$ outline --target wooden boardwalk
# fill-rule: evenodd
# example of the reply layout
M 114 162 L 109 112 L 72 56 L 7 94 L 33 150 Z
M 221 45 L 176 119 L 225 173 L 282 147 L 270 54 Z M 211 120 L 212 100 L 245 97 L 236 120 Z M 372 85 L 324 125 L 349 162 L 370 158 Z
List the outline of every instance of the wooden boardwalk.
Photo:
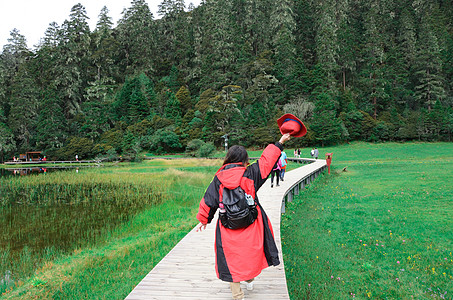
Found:
M 215 272 L 215 256 L 214 252 L 215 226 L 217 218 L 217 215 L 204 232 L 195 232 L 195 228 L 186 235 L 151 271 L 135 288 L 125 299 L 131 300 L 144 299 L 232 299 L 229 284 L 218 279 Z M 276 300 L 281 299 L 289 299 L 287 288 L 283 259 L 281 253 L 280 225 L 282 200 L 284 196 L 296 186 L 301 179 L 325 167 L 325 160 L 319 160 L 286 173 L 284 182 L 280 182 L 280 187 L 271 188 L 269 179 L 258 192 L 258 197 L 272 224 L 281 262 L 280 266 L 267 268 L 254 280 L 254 291 L 246 291 L 245 284 L 241 285 L 245 294 L 245 299 L 265 300 L 270 299 Z

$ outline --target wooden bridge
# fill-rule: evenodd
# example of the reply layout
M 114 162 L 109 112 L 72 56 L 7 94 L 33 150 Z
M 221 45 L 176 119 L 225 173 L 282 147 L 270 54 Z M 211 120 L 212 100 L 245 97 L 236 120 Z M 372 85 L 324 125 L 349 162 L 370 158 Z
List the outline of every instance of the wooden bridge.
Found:
M 144 299 L 183 299 L 187 300 L 204 299 L 232 299 L 229 284 L 218 279 L 215 272 L 215 256 L 214 252 L 215 228 L 218 213 L 204 232 L 196 232 L 195 228 L 186 235 L 151 271 L 134 289 L 125 299 L 131 300 Z M 266 269 L 254 280 L 254 291 L 247 291 L 244 283 L 243 287 L 246 299 L 267 300 L 289 299 L 287 288 L 283 259 L 281 253 L 280 225 L 281 215 L 284 211 L 285 201 L 291 201 L 294 196 L 326 169 L 326 160 L 290 159 L 301 162 L 311 161 L 311 163 L 286 173 L 284 180 L 278 187 L 271 188 L 269 180 L 261 188 L 258 193 L 260 202 L 271 221 L 273 227 L 275 238 L 280 255 L 281 264 L 276 267 L 270 267 Z

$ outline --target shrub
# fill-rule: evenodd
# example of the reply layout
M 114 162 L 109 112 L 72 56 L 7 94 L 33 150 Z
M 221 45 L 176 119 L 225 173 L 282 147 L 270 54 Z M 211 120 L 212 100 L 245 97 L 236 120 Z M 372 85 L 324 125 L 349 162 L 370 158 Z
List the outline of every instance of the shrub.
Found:
M 197 151 L 197 156 L 200 157 L 211 157 L 215 150 L 215 146 L 211 143 L 203 143 L 200 148 L 198 152 Z
M 187 153 L 192 156 L 196 156 L 201 147 L 204 143 L 202 140 L 198 139 L 192 139 L 187 145 L 186 149 L 186 153 Z
M 159 129 L 154 133 L 150 139 L 149 144 L 149 149 L 159 154 L 179 151 L 182 147 L 179 140 L 179 136 L 174 132 L 167 129 Z

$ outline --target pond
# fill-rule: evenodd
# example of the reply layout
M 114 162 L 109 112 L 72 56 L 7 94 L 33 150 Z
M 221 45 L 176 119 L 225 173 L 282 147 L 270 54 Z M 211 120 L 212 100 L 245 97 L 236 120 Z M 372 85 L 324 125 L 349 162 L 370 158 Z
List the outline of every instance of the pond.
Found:
M 43 263 L 86 246 L 102 243 L 106 237 L 114 228 L 145 208 L 161 202 L 162 195 L 154 191 L 152 185 L 143 178 L 128 177 L 115 174 L 104 173 L 93 168 L 85 169 L 69 169 L 56 171 L 55 169 L 39 170 L 26 168 L 27 170 L 12 171 L 3 169 L 0 179 L 0 235 L 0 295 L 7 289 L 32 274 Z M 35 176 L 21 176 L 19 175 L 42 174 Z
M 0 177 L 5 176 L 12 176 L 10 175 L 16 176 L 33 175 L 42 174 L 46 174 L 49 172 L 61 171 L 72 170 L 76 172 L 77 173 L 78 172 L 80 168 L 85 168 L 91 166 L 85 166 L 63 167 L 51 167 L 45 166 L 47 167 L 31 167 L 17 168 L 19 167 L 11 168 L 0 168 Z

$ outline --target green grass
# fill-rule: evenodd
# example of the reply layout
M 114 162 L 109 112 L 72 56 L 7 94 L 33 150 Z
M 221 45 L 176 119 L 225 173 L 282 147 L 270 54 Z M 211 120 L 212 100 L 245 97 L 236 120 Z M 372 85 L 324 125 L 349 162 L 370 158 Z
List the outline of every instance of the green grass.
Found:
M 333 152 L 332 175 L 324 174 L 290 203 L 282 222 L 282 241 L 286 273 L 291 299 L 443 299 L 451 299 L 453 295 L 453 234 L 451 229 L 453 225 L 453 144 L 443 143 L 377 144 L 356 143 L 351 145 L 320 149 L 320 153 Z M 347 167 L 347 172 L 342 172 L 343 167 Z
M 20 279 L 2 295 L 1 299 L 124 299 L 142 279 L 197 223 L 194 217 L 198 209 L 199 202 L 217 167 L 220 161 L 206 160 L 198 161 L 155 161 L 138 164 L 128 164 L 124 167 L 90 170 L 91 175 L 70 179 L 82 182 L 93 180 L 98 182 L 109 181 L 116 184 L 123 190 L 122 183 L 147 181 L 152 188 L 158 186 L 161 193 L 165 193 L 166 197 L 158 205 L 154 205 L 132 216 L 125 222 L 108 231 L 103 232 L 95 245 L 76 247 L 68 254 L 41 261 L 31 276 Z M 29 184 L 45 182 L 49 177 L 53 183 L 68 180 L 61 173 L 58 179 L 47 176 L 24 178 Z M 28 256 L 21 259 L 25 263 L 31 260 Z M 24 184 L 17 181 L 17 185 Z

